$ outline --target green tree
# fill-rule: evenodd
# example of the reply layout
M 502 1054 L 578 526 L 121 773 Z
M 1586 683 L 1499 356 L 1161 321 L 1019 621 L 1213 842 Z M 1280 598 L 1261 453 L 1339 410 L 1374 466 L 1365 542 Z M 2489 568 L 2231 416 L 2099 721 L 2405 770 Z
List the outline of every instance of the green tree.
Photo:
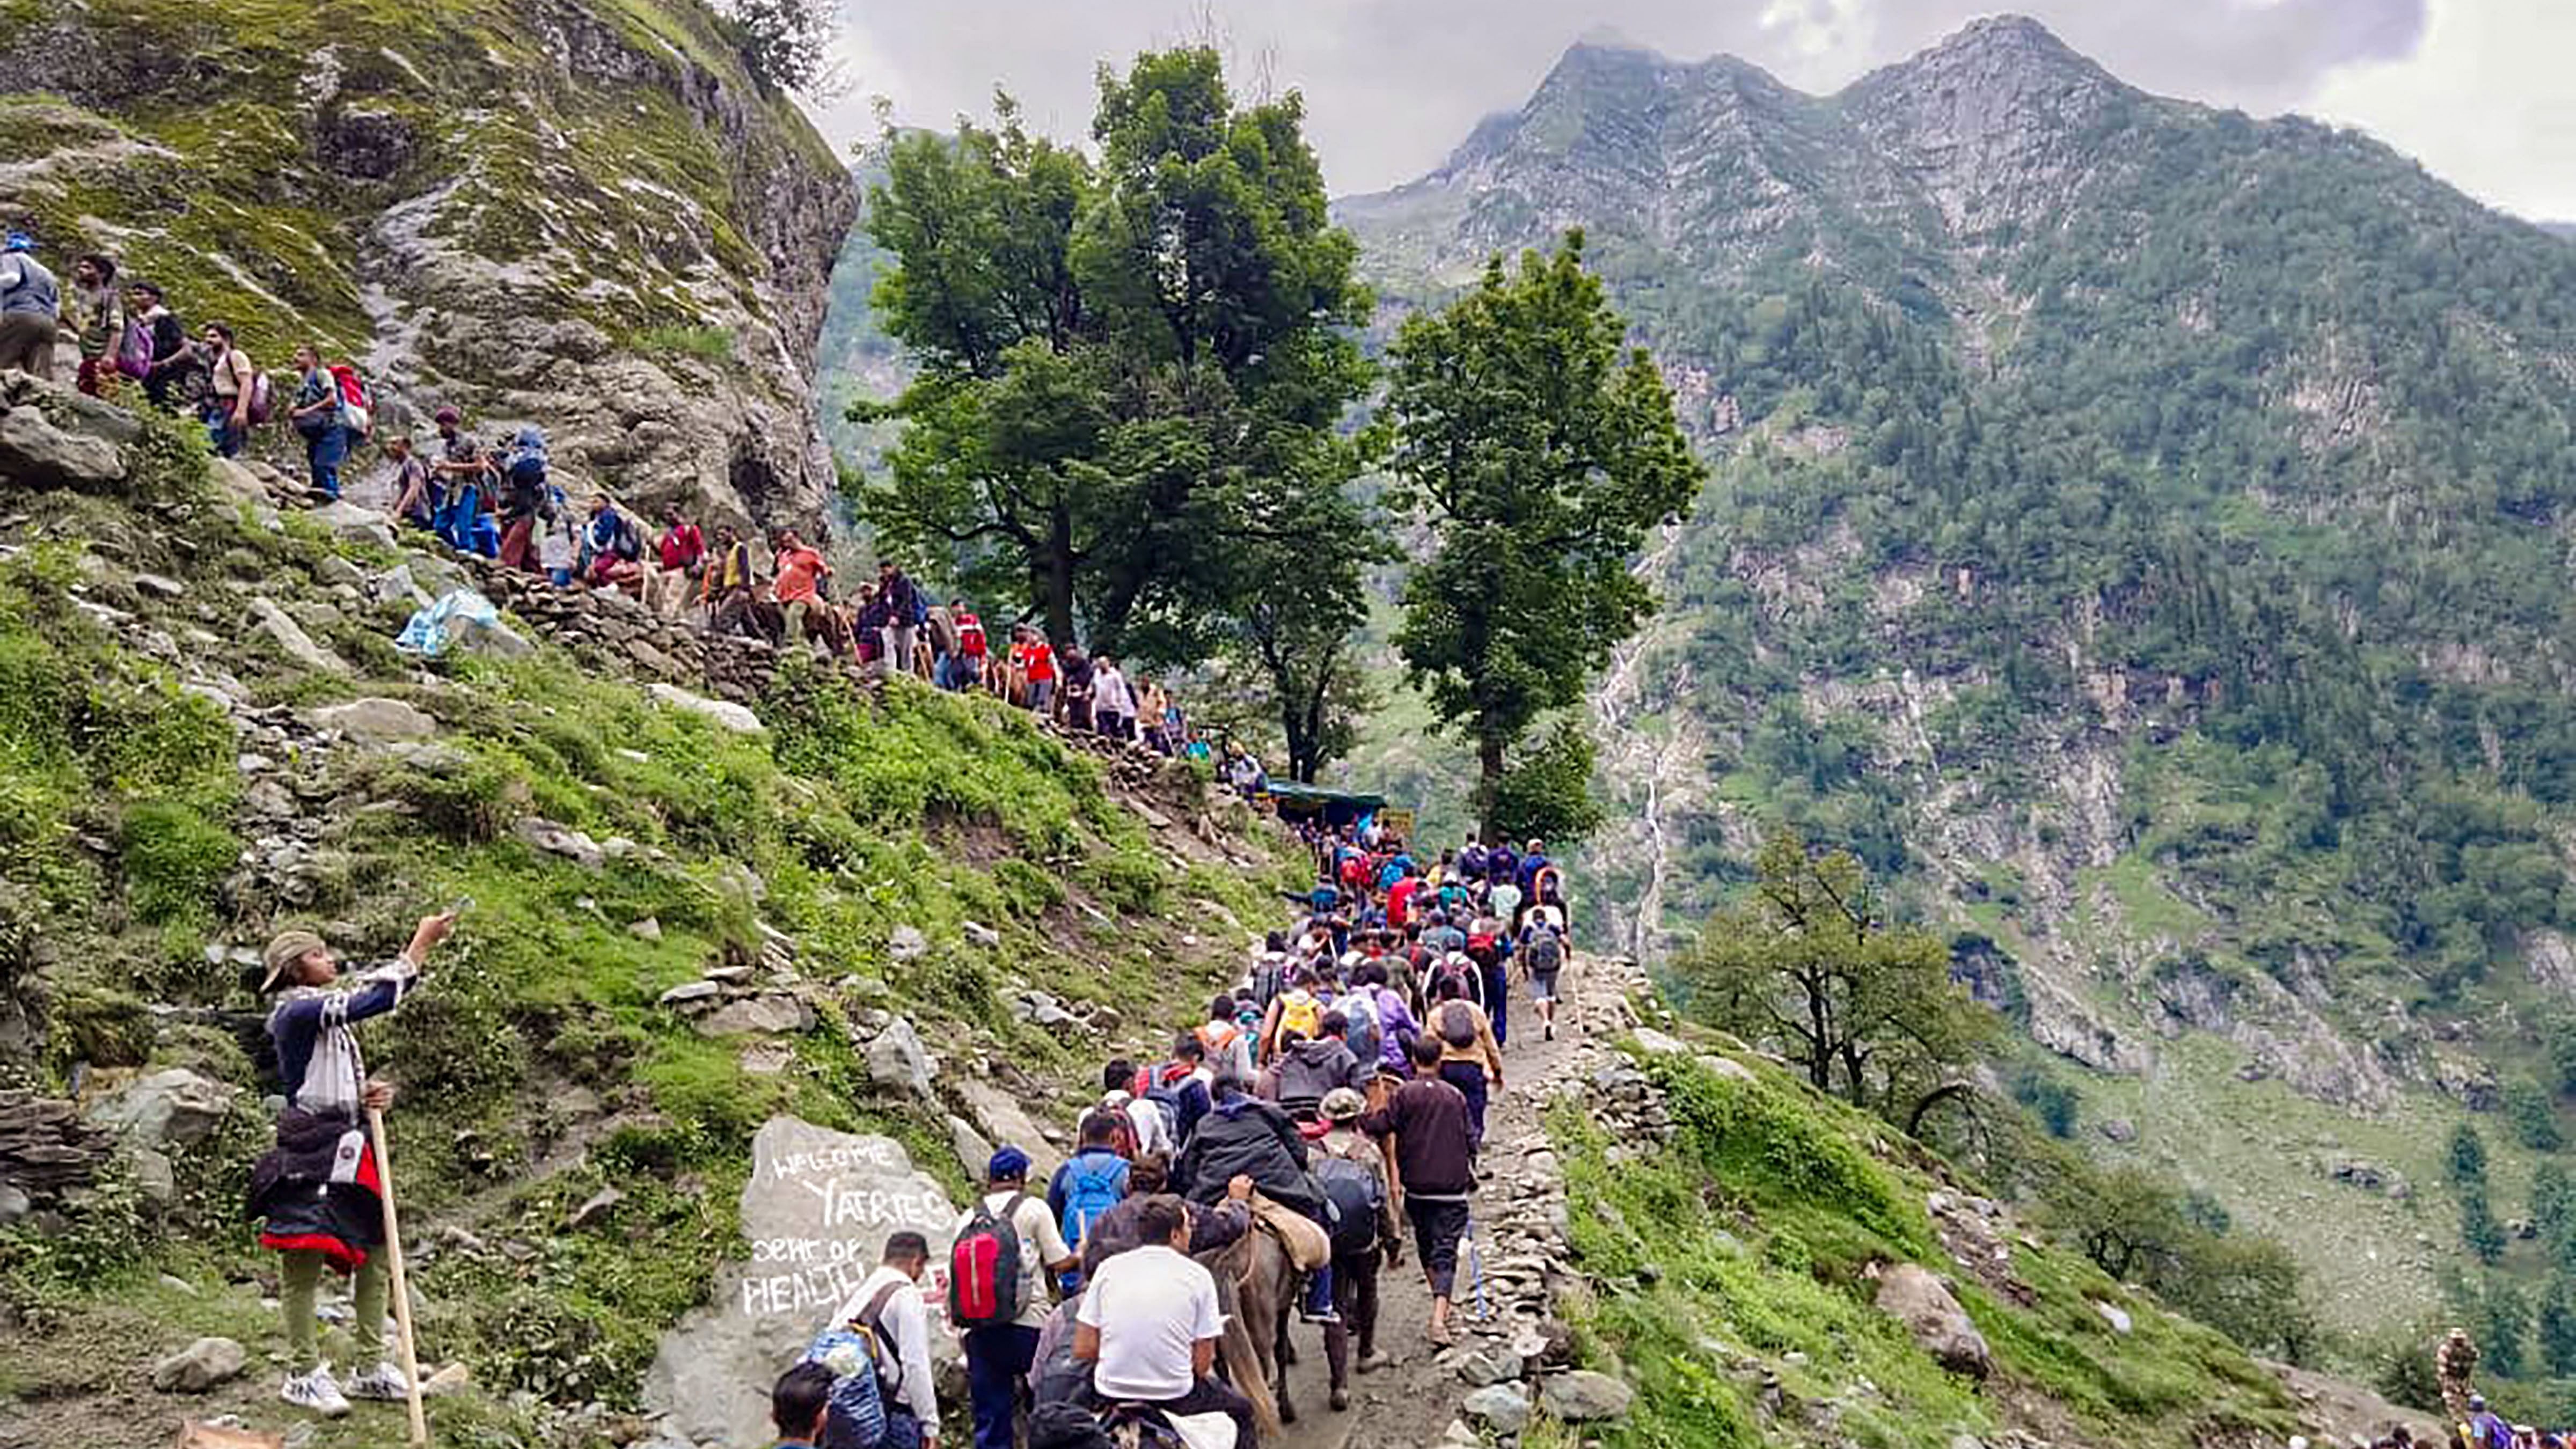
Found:
M 833 0 L 727 0 L 718 15 L 752 77 L 762 85 L 781 90 L 811 90 L 827 76 L 827 54 L 835 17 Z
M 1596 831 L 1605 813 L 1590 788 L 1596 757 L 1593 743 L 1577 719 L 1570 716 L 1560 721 L 1541 746 L 1521 756 L 1497 783 L 1485 818 L 1490 838 L 1517 841 L 1535 838 L 1550 843 L 1578 841 Z
M 1551 255 L 1525 254 L 1515 270 L 1494 258 L 1476 288 L 1444 309 L 1408 319 L 1390 349 L 1391 383 L 1384 407 L 1392 440 L 1390 506 L 1428 526 L 1431 550 L 1408 577 L 1395 644 L 1413 683 L 1427 690 L 1434 712 L 1475 743 L 1479 765 L 1477 807 L 1490 832 L 1513 750 L 1541 714 L 1577 704 L 1585 681 L 1633 631 L 1652 598 L 1628 565 L 1650 527 L 1688 505 L 1702 474 L 1676 421 L 1671 396 L 1648 354 L 1622 345 L 1627 326 L 1584 265 L 1579 230 Z
M 2478 1302 L 2475 1338 L 2481 1352 L 2481 1370 L 2505 1378 L 2519 1378 L 2527 1371 L 2526 1342 L 2534 1323 L 2531 1304 L 2514 1281 L 2501 1277 L 2490 1277 Z
M 2503 1094 L 2503 1110 L 2516 1138 L 2523 1146 L 2538 1151 L 2556 1151 L 2565 1139 L 2556 1118 L 2551 1094 L 2537 1082 L 2528 1078 L 2518 1078 L 2506 1084 Z
M 1095 648 L 1154 662 L 1194 661 L 1240 637 L 1258 583 L 1244 566 L 1247 549 L 1313 543 L 1320 518 L 1338 536 L 1348 519 L 1336 512 L 1362 451 L 1335 430 L 1372 375 L 1352 333 L 1369 301 L 1352 277 L 1355 245 L 1326 219 L 1320 165 L 1305 141 L 1299 97 L 1238 106 L 1210 49 L 1143 54 L 1123 76 L 1103 67 L 1093 135 L 1100 161 L 1027 133 L 1015 105 L 1000 98 L 995 128 L 962 127 L 957 139 L 889 136 L 886 183 L 870 190 L 870 231 L 891 258 L 874 299 L 888 331 L 921 369 L 893 406 L 861 412 L 907 423 L 881 477 L 863 480 L 854 501 L 890 551 L 1027 606 L 1060 643 L 1083 631 Z
M 1356 718 L 1375 702 L 1354 634 L 1367 615 L 1360 582 L 1361 563 L 1376 557 L 1371 531 L 1346 500 L 1318 495 L 1339 517 L 1315 529 L 1308 544 L 1263 544 L 1246 550 L 1241 559 L 1247 574 L 1238 629 L 1226 645 L 1226 658 L 1249 674 L 1248 687 L 1237 692 L 1242 706 L 1277 723 L 1285 743 L 1285 778 L 1312 783 L 1320 767 L 1347 752 L 1356 740 Z
M 2008 1087 L 2013 1098 L 2031 1110 L 2051 1135 L 2062 1140 L 2073 1137 L 2079 1112 L 2080 1100 L 2076 1089 L 2035 1067 L 2025 1067 L 2012 1074 Z
M 2450 1180 L 2456 1186 L 2464 1187 L 2485 1184 L 2486 1150 L 2481 1136 L 2473 1124 L 2461 1123 L 2454 1131 L 2450 1139 L 2447 1163 Z
M 2576 1092 L 2576 1016 L 2560 1016 L 2551 1020 L 2544 1029 L 2544 1043 L 2549 1055 L 2554 1079 L 2560 1092 Z
M 2543 1365 L 2553 1377 L 2576 1377 L 2576 1277 L 2562 1269 L 2550 1277 L 2540 1297 L 2535 1318 L 2536 1345 Z
M 2462 1219 L 2463 1242 L 2481 1262 L 2492 1265 L 2501 1259 L 2506 1245 L 2503 1229 L 2491 1210 L 2483 1184 L 2471 1184 L 2458 1188 Z
M 1674 967 L 1689 987 L 1693 1011 L 1748 1037 L 1775 1043 L 1814 1087 L 1905 1124 L 1937 1094 L 1953 1090 L 1998 1032 L 2000 1020 L 1949 978 L 1947 946 L 1931 931 L 1890 922 L 1858 861 L 1845 851 L 1812 856 L 1802 838 L 1786 827 L 1771 833 L 1758 857 L 1756 882 L 1741 904 L 1718 914 Z

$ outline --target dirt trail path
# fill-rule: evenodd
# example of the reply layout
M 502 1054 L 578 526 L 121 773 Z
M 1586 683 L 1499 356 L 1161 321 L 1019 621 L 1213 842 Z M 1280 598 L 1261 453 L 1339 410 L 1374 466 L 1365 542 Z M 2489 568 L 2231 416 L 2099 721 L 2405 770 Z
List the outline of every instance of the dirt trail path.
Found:
M 1559 1084 L 1588 1077 L 1607 1037 L 1625 1019 L 1614 970 L 1577 956 L 1561 978 L 1565 995 L 1555 1041 L 1544 1041 L 1524 983 L 1515 982 L 1505 1057 L 1506 1086 L 1489 1107 L 1485 1162 L 1494 1175 L 1480 1186 L 1474 1210 L 1476 1244 L 1485 1282 L 1485 1316 L 1480 1319 L 1465 1253 L 1458 1274 L 1457 1348 L 1437 1351 L 1423 1336 L 1429 1313 L 1429 1293 L 1408 1241 L 1404 1266 L 1382 1272 L 1378 1347 L 1396 1362 L 1372 1375 L 1353 1375 L 1351 1409 L 1336 1414 L 1328 1406 L 1328 1372 L 1319 1328 L 1298 1324 L 1291 1333 L 1299 1360 L 1290 1373 L 1291 1395 L 1301 1417 L 1277 1443 L 1278 1449 L 1401 1449 L 1441 1445 L 1463 1397 L 1473 1390 L 1456 1369 L 1459 1356 L 1479 1348 L 1504 1349 L 1528 1340 L 1546 1312 L 1545 1274 L 1561 1253 L 1545 1228 L 1551 1217 L 1562 1222 L 1561 1187 L 1548 1148 L 1540 1117 Z

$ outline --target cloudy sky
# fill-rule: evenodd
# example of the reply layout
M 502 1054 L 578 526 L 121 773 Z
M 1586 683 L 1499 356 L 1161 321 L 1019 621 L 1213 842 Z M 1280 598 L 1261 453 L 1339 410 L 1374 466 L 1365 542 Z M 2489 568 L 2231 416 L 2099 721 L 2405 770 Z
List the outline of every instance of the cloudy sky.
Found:
M 960 112 L 984 117 L 996 83 L 1018 95 L 1034 124 L 1066 138 L 1081 134 L 1091 113 L 1093 63 L 1150 46 L 1213 36 L 1230 52 L 1234 74 L 1304 91 L 1314 138 L 1336 193 L 1382 189 L 1429 170 L 1485 114 L 1518 106 L 1568 43 L 1587 33 L 1614 35 L 1683 59 L 1732 51 L 1809 90 L 1831 90 L 1996 8 L 1966 0 L 970 0 L 846 0 L 839 54 L 846 94 L 824 109 L 825 130 L 842 143 L 873 135 L 880 98 L 900 124 L 947 127 Z M 2576 87 L 2566 75 L 2576 56 L 2576 0 L 2023 0 L 2016 5 L 2128 80 L 2154 90 L 2270 114 L 2291 109 L 2368 129 L 2479 198 L 2530 217 L 2576 219 Z

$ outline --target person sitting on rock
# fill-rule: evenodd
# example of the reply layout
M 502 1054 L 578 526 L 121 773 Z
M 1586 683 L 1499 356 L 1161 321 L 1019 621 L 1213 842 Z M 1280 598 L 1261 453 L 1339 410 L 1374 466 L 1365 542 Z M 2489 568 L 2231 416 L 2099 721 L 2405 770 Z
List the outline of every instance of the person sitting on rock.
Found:
M 592 496 L 588 523 L 583 534 L 582 577 L 594 587 L 615 587 L 634 593 L 640 592 L 641 535 L 630 518 L 604 493 Z
M 406 526 L 428 532 L 435 527 L 439 494 L 427 462 L 418 455 L 411 435 L 398 431 L 386 433 L 379 445 L 390 467 L 384 490 L 390 499 L 389 514 Z
M 444 913 L 423 918 L 400 956 L 343 981 L 337 959 L 318 936 L 303 930 L 282 931 L 266 946 L 261 991 L 277 997 L 266 1026 L 287 1105 L 277 1122 L 277 1144 L 253 1169 L 250 1197 L 254 1212 L 265 1219 L 261 1245 L 281 1254 L 280 1299 L 290 1349 L 289 1374 L 279 1394 L 286 1402 L 335 1418 L 348 1412 L 348 1396 L 389 1400 L 406 1398 L 408 1387 L 400 1371 L 384 1360 L 381 1327 L 386 1309 L 381 1204 L 375 1193 L 374 1146 L 366 1129 L 366 1114 L 391 1105 L 392 1087 L 368 1076 L 354 1029 L 359 1022 L 393 1012 L 419 981 L 429 952 L 451 932 L 455 917 Z M 320 1277 L 326 1265 L 354 1277 L 352 1332 L 364 1368 L 343 1388 L 317 1349 L 315 1311 Z
M 719 633 L 747 635 L 760 633 L 757 605 L 758 580 L 749 543 L 738 535 L 730 524 L 718 525 L 716 556 L 704 574 L 710 627 Z
M 1212 1377 L 1216 1351 L 1225 1327 L 1213 1276 L 1187 1253 L 1192 1241 L 1188 1211 L 1178 1199 L 1165 1195 L 1145 1199 L 1135 1211 L 1143 1245 L 1106 1259 L 1088 1286 L 1076 1316 L 1073 1358 L 1093 1366 L 1088 1405 L 1098 1409 L 1133 1404 L 1153 1407 L 1171 1415 L 1223 1414 L 1234 1421 L 1237 1446 L 1256 1445 L 1258 1432 L 1249 1399 Z

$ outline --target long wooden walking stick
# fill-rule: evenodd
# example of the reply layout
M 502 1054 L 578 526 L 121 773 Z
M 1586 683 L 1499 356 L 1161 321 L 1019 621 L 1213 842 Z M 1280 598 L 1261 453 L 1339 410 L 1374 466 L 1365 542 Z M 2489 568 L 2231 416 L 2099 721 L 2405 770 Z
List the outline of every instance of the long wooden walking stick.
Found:
M 387 1256 L 389 1284 L 396 1321 L 400 1367 L 406 1379 L 410 1444 L 427 1445 L 428 1439 L 421 1381 L 417 1361 L 393 1178 L 386 1146 L 387 1138 L 381 1109 L 369 1107 L 368 1116 L 376 1163 Z

